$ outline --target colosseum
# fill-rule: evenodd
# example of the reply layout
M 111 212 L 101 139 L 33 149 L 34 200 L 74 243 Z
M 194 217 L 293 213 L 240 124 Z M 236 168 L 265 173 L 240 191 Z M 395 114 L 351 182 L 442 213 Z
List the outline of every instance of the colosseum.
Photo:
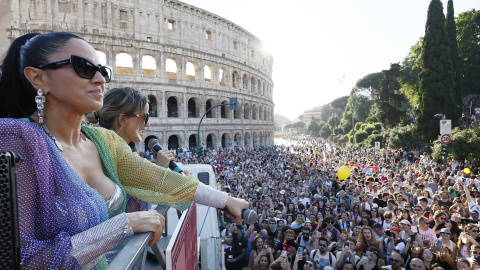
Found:
M 201 118 L 207 112 L 200 128 L 200 140 L 204 148 L 229 147 L 233 146 L 250 147 L 273 144 L 273 105 L 272 56 L 263 49 L 263 43 L 248 31 L 226 19 L 194 6 L 175 0 L 45 0 L 0 0 L 0 56 L 14 39 L 24 34 L 34 32 L 67 31 L 77 34 L 87 40 L 99 53 L 102 63 L 112 67 L 115 76 L 107 88 L 129 86 L 139 90 L 148 97 L 150 105 L 150 126 L 145 133 L 145 142 L 154 137 L 170 149 L 197 147 L 197 130 Z M 230 103 L 230 98 L 237 98 L 238 109 L 230 110 L 229 106 L 219 106 L 209 111 L 213 106 Z M 140 145 L 139 150 L 144 150 L 145 145 Z

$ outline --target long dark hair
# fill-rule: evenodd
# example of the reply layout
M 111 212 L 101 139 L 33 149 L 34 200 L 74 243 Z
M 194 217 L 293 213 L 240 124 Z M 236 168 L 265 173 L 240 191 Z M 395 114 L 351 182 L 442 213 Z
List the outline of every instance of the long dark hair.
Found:
M 63 50 L 66 44 L 69 40 L 74 38 L 83 40 L 82 38 L 73 34 L 64 32 L 51 32 L 53 33 L 42 34 L 34 33 L 24 35 L 14 40 L 7 52 L 2 63 L 2 71 L 0 79 L 0 113 L 0 117 L 22 118 L 32 115 L 37 109 L 35 101 L 36 91 L 24 75 L 24 71 L 26 67 L 39 67 L 40 65 L 48 63 L 48 58 L 55 53 Z

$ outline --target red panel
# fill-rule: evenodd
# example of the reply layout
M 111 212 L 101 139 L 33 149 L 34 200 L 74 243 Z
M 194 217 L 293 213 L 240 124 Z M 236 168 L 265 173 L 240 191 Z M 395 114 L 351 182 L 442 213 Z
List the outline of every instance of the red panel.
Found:
M 186 217 L 177 238 L 177 241 L 172 251 L 173 270 L 189 270 L 198 269 L 197 254 L 197 246 L 196 209 L 196 205 L 194 201 L 189 209 Z

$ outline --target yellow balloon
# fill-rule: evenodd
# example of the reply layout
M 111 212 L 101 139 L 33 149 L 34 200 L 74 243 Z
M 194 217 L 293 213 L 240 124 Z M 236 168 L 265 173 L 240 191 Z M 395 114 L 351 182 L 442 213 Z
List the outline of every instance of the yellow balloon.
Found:
M 464 173 L 469 174 L 470 173 L 470 169 L 469 168 L 465 168 L 464 171 Z
M 349 177 L 351 172 L 349 168 L 346 166 L 342 166 L 338 169 L 337 173 L 338 175 L 338 179 L 340 180 L 344 180 Z

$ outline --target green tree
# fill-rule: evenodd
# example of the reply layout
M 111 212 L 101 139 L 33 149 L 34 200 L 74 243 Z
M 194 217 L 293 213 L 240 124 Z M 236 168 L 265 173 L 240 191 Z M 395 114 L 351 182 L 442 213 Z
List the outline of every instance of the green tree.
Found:
M 454 13 L 453 1 L 449 0 L 447 5 L 446 28 L 448 40 L 450 51 L 450 57 L 454 74 L 454 89 L 453 87 L 454 106 L 452 111 L 449 116 L 452 119 L 458 119 L 461 115 L 463 107 L 463 92 L 462 94 L 463 85 L 462 76 L 460 68 L 460 61 L 459 57 L 457 40 L 456 27 Z
M 400 75 L 400 64 L 396 63 L 391 64 L 390 70 L 383 70 L 384 78 L 380 82 L 380 88 L 376 94 L 374 101 L 376 105 L 377 109 L 377 115 L 381 122 L 387 127 L 392 127 L 398 124 L 405 115 L 405 110 L 403 110 L 402 105 L 406 100 L 405 96 L 399 92 L 400 88 L 400 83 L 398 82 L 398 78 Z
M 306 126 L 306 124 L 304 122 L 300 121 L 295 123 L 289 124 L 288 124 L 284 127 L 287 128 L 305 128 Z
M 480 11 L 472 10 L 459 14 L 456 23 L 459 57 L 462 61 L 461 66 L 463 81 L 463 92 L 464 96 L 472 94 L 480 94 L 480 15 Z
M 332 114 L 334 115 L 331 115 L 327 122 L 331 130 L 335 130 L 333 129 L 338 126 L 340 124 L 340 120 L 337 114 Z
M 406 58 L 403 60 L 402 65 L 400 71 L 399 81 L 401 86 L 400 90 L 407 98 L 412 106 L 417 106 L 420 100 L 419 85 L 419 80 L 418 76 L 422 70 L 422 64 L 421 55 L 423 40 L 423 36 L 415 45 L 410 48 L 410 51 Z
M 371 73 L 360 79 L 356 82 L 356 88 L 366 90 L 368 89 L 369 91 L 374 92 L 379 89 L 380 89 L 380 81 L 384 76 L 382 72 L 379 72 L 375 73 Z
M 354 116 L 355 122 L 364 122 L 370 114 L 370 110 L 372 106 L 373 102 L 370 98 L 364 95 L 357 92 L 353 96 L 354 104 L 353 108 L 354 112 Z M 348 109 L 351 108 L 351 95 L 348 100 L 347 106 L 346 106 Z M 350 122 L 351 120 L 351 115 L 349 115 L 350 117 Z
M 344 109 L 340 110 L 336 109 L 331 106 L 331 103 L 329 103 L 322 106 L 321 113 L 321 120 L 325 122 L 327 122 L 330 117 L 334 114 L 338 115 L 337 116 L 341 115 L 341 113 L 343 110 Z
M 320 137 L 325 138 L 325 139 L 329 137 L 332 133 L 332 132 L 327 123 L 323 122 L 320 122 L 320 129 L 319 133 Z
M 443 13 L 443 6 L 440 0 L 432 0 L 429 6 L 426 25 L 422 54 L 423 69 L 419 76 L 420 80 L 420 92 L 421 98 L 419 106 L 418 122 L 418 130 L 421 134 L 424 140 L 434 140 L 438 134 L 438 120 L 432 117 L 441 110 L 450 117 L 455 108 L 455 102 L 453 94 L 453 78 L 454 74 L 450 57 L 450 50 L 448 46 L 447 35 L 445 28 L 445 17 Z
M 315 137 L 318 137 L 319 135 L 320 127 L 318 122 L 313 120 L 312 120 L 308 126 L 307 130 L 309 134 Z

